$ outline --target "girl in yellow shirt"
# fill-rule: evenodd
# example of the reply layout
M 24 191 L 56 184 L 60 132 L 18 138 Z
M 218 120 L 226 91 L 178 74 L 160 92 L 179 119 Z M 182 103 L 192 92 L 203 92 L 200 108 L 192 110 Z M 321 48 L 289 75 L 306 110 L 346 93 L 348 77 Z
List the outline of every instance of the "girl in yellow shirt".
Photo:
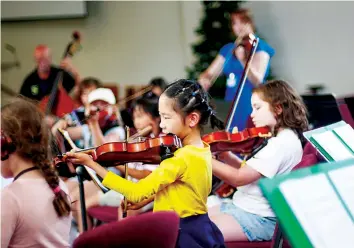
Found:
M 170 85 L 159 98 L 159 111 L 161 119 L 160 127 L 164 133 L 172 133 L 178 136 L 182 141 L 183 147 L 176 151 L 173 157 L 163 160 L 159 167 L 148 176 L 136 183 L 124 179 L 107 170 L 96 162 L 88 155 L 80 153 L 68 153 L 68 161 L 74 164 L 85 164 L 94 170 L 104 179 L 102 183 L 107 187 L 119 192 L 125 196 L 130 202 L 137 203 L 155 194 L 154 211 L 175 211 L 180 217 L 180 231 L 176 247 L 185 247 L 189 248 L 198 247 L 225 247 L 223 235 L 213 222 L 209 219 L 206 202 L 212 186 L 212 174 L 211 153 L 209 145 L 203 142 L 201 138 L 201 129 L 210 119 L 211 126 L 223 129 L 223 124 L 215 115 L 209 104 L 208 95 L 197 82 L 181 79 Z

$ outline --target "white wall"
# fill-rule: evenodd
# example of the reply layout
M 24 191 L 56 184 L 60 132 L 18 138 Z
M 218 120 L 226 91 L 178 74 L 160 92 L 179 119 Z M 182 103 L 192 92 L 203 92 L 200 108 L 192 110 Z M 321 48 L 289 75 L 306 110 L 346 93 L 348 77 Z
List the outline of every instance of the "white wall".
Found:
M 115 82 L 119 84 L 146 84 L 152 77 L 160 75 L 169 80 L 186 76 L 185 69 L 193 59 L 189 44 L 196 39 L 194 32 L 202 14 L 200 2 L 131 2 L 89 2 L 89 15 L 88 19 L 15 23 L 2 23 L 1 48 L 6 42 L 16 46 L 22 65 L 20 69 L 2 73 L 2 82 L 18 91 L 24 77 L 34 66 L 32 58 L 33 49 L 39 43 L 45 43 L 52 47 L 54 54 L 54 61 L 58 63 L 74 29 L 81 31 L 83 35 L 83 50 L 74 57 L 74 63 L 83 76 L 97 76 L 105 82 Z M 277 50 L 272 65 L 275 76 L 291 81 L 301 93 L 305 91 L 308 84 L 317 83 L 324 83 L 328 90 L 340 95 L 354 92 L 353 64 L 350 60 L 354 57 L 354 14 L 354 2 L 283 2 L 250 2 L 246 3 L 254 12 L 256 24 L 261 34 Z M 12 59 L 11 54 L 2 48 L 1 61 L 8 61 Z
M 354 52 L 354 2 L 325 2 L 315 1 L 311 2 L 303 1 L 284 2 L 272 1 L 264 1 L 262 2 L 248 2 L 247 4 L 253 11 L 257 27 L 260 32 L 276 49 L 276 55 L 272 62 L 272 66 L 276 75 L 284 79 L 290 80 L 300 92 L 304 92 L 308 84 L 319 83 L 325 84 L 327 92 L 333 92 L 339 95 L 351 93 L 354 93 L 354 68 L 353 64 Z
M 186 76 L 184 68 L 190 61 L 192 56 L 188 44 L 190 42 L 194 27 L 189 23 L 198 24 L 199 20 L 196 14 L 200 2 L 89 2 L 89 15 L 88 19 L 11 23 L 3 23 L 1 32 L 2 36 L 1 43 L 2 48 L 8 43 L 16 47 L 22 64 L 21 68 L 4 73 L 2 78 L 5 84 L 11 86 L 13 90 L 18 90 L 25 75 L 34 68 L 32 56 L 34 47 L 41 42 L 47 44 L 52 48 L 54 62 L 58 63 L 74 29 L 80 31 L 83 36 L 83 49 L 72 60 L 83 76 L 95 76 L 106 82 L 115 82 L 119 84 L 146 84 L 153 76 L 163 76 L 168 80 L 172 80 Z M 2 49 L 2 56 L 2 61 L 9 61 L 13 58 L 10 53 Z

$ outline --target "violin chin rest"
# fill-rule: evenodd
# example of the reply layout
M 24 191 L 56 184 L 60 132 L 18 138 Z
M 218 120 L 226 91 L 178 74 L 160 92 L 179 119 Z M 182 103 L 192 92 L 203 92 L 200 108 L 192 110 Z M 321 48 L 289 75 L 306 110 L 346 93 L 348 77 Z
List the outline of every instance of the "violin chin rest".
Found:
M 162 145 L 160 147 L 160 152 L 161 162 L 165 160 L 166 159 L 170 158 L 174 156 L 174 154 L 170 147 Z
M 173 157 L 175 155 L 172 153 L 168 153 L 166 154 L 162 154 L 161 157 L 161 162 L 165 160 L 166 159 Z

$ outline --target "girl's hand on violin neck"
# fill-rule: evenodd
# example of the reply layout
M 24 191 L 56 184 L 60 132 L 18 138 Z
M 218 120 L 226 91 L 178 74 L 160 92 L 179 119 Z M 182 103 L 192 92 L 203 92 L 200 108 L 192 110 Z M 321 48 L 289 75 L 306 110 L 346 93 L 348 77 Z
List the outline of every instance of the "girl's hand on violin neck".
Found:
M 245 50 L 243 46 L 238 46 L 235 50 L 234 54 L 235 54 L 236 57 L 240 62 L 245 63 L 246 56 L 245 55 Z
M 94 124 L 98 123 L 99 119 L 99 115 L 98 108 L 95 106 L 89 105 L 89 115 L 88 113 L 89 118 L 87 119 L 87 123 L 90 124 Z
M 89 167 L 91 167 L 93 163 L 95 163 L 90 155 L 83 153 L 76 153 L 72 151 L 66 153 L 66 161 L 70 162 L 74 164 L 78 164 L 85 165 Z

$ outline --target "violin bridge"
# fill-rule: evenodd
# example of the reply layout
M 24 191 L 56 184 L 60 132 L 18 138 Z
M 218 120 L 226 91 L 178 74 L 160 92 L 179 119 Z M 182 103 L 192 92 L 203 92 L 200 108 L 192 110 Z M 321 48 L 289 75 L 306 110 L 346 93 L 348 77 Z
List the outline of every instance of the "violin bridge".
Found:
M 258 136 L 262 138 L 268 138 L 272 137 L 272 133 L 270 132 L 269 132 L 266 134 L 258 133 Z

